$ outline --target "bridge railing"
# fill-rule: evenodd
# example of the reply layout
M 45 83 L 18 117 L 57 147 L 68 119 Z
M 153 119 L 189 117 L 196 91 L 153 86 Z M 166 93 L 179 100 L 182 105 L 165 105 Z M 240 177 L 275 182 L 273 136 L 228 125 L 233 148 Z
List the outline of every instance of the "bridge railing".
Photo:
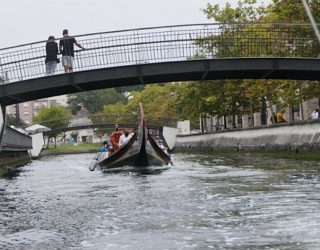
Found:
M 53 119 L 40 122 L 41 125 L 47 127 L 51 129 L 60 129 L 62 124 L 68 124 L 67 127 L 75 127 L 93 125 L 97 124 L 101 125 L 106 124 L 134 124 L 138 126 L 140 119 L 138 114 L 126 114 L 128 115 L 120 114 L 107 114 L 109 115 L 101 114 L 94 114 L 87 116 L 76 116 L 69 119 Z M 174 117 L 159 116 L 151 115 L 146 115 L 145 118 L 147 125 L 155 125 L 160 127 L 167 126 L 172 127 L 176 127 L 178 119 Z M 32 125 L 28 125 L 24 125 L 19 128 L 25 129 Z
M 306 24 L 264 23 L 240 23 L 236 24 L 206 24 L 184 25 L 137 29 L 98 33 L 75 36 L 76 40 L 87 50 L 75 50 L 75 71 L 80 71 L 122 66 L 189 60 L 203 58 L 261 57 L 302 57 L 313 58 L 318 57 L 320 50 L 317 40 L 310 25 Z M 21 81 L 45 76 L 45 41 L 38 42 L 0 49 L 0 76 L 5 83 Z M 57 75 L 63 73 L 61 62 L 56 70 Z

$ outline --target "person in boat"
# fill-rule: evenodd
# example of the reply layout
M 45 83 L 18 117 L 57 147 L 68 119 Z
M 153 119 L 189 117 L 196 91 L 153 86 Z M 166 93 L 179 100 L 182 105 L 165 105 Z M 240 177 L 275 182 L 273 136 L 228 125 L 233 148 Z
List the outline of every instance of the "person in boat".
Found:
M 122 133 L 119 128 L 118 125 L 116 125 L 114 130 L 109 137 L 110 139 L 110 141 L 113 147 L 114 152 L 115 151 L 119 150 L 119 141 L 120 137 L 122 134 Z
M 158 136 L 157 139 L 155 141 L 159 147 L 160 148 L 166 153 L 168 154 L 167 150 L 168 150 L 165 146 L 163 142 L 163 140 L 161 140 Z
M 119 146 L 121 147 L 127 143 L 131 138 L 133 136 L 126 130 L 125 129 L 123 133 L 120 137 L 119 140 Z
M 99 152 L 95 155 L 94 160 L 98 161 L 98 162 L 109 157 L 110 154 L 112 153 L 113 149 L 112 145 L 107 141 L 104 141 L 102 146 L 100 147 L 99 148 Z
M 108 141 L 104 141 L 102 146 L 99 148 L 99 152 L 111 152 L 112 150 L 112 145 L 110 145 Z

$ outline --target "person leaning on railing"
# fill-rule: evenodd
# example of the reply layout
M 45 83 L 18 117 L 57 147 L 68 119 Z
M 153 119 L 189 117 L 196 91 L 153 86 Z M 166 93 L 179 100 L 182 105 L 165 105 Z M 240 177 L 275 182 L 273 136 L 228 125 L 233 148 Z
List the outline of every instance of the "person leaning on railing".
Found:
M 58 54 L 58 46 L 55 40 L 54 36 L 49 36 L 49 37 L 46 44 L 46 56 L 45 60 L 46 70 L 46 75 L 54 75 L 55 73 L 58 61 L 59 60 L 57 56 Z
M 60 41 L 59 44 L 59 48 L 60 52 L 62 55 L 62 62 L 65 72 L 66 73 L 73 72 L 73 67 L 74 49 L 74 44 L 76 44 L 76 46 L 84 50 L 86 49 L 78 43 L 75 38 L 68 35 L 68 30 L 66 29 L 64 30 L 63 31 L 63 37 Z

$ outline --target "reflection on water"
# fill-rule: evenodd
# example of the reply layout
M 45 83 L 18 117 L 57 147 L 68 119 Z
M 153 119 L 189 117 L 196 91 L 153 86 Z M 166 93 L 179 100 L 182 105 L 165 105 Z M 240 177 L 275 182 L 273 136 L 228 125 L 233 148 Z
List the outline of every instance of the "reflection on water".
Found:
M 247 155 L 237 155 L 223 156 L 206 154 L 174 154 L 176 166 L 166 169 L 154 167 L 145 172 L 128 167 L 122 171 L 118 169 L 110 171 L 97 170 L 91 173 L 88 168 L 92 155 L 84 154 L 45 158 L 20 168 L 19 174 L 11 179 L 7 178 L 0 179 L 0 249 L 320 249 L 320 162 L 299 162 L 288 160 L 261 159 Z
M 0 168 L 0 178 L 4 178 L 11 179 L 19 175 L 20 171 L 19 165 L 18 167 L 7 166 L 3 166 L 1 167 Z

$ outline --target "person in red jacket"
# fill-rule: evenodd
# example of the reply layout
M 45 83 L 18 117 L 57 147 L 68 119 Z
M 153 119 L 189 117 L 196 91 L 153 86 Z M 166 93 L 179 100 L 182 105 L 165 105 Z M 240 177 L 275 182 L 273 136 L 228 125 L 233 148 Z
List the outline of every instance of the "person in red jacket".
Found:
M 111 134 L 109 137 L 111 143 L 113 147 L 114 152 L 115 151 L 119 150 L 119 139 L 122 134 L 122 132 L 118 129 L 120 128 L 116 125 L 115 129 Z

